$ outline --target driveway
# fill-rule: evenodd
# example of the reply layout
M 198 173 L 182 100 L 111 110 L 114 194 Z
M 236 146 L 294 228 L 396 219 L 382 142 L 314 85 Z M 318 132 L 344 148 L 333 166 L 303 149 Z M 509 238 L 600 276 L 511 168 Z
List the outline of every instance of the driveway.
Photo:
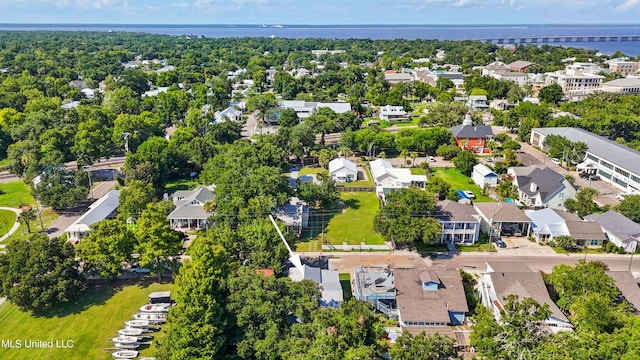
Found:
M 0 242 L 4 241 L 16 231 L 20 228 L 20 224 L 17 218 L 16 218 L 16 222 L 13 225 L 11 229 L 9 229 L 7 233 L 1 237 L 0 238 Z M 7 207 L 0 207 L 0 210 L 13 211 L 16 215 L 16 217 L 18 217 L 20 215 L 21 211 L 20 209 Z M 6 245 L 0 245 L 0 248 L 2 248 Z
M 556 253 L 550 246 L 543 246 L 535 242 L 529 241 L 527 237 L 502 237 L 502 240 L 507 244 L 507 248 L 497 248 L 499 255 L 509 256 L 507 255 L 518 256 L 555 255 Z

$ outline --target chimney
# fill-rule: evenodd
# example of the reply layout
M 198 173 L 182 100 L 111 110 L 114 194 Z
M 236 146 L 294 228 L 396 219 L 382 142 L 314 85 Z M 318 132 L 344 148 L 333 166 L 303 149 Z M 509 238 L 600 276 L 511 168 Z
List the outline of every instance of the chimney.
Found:
M 536 192 L 538 191 L 538 187 L 536 183 L 535 182 L 531 182 L 530 185 L 530 191 L 532 192 Z

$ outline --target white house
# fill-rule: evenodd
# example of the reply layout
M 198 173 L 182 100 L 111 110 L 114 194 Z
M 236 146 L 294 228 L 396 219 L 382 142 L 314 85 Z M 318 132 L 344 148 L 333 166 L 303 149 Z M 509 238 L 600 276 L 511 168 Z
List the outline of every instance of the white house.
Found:
M 356 181 L 358 172 L 357 165 L 350 161 L 344 158 L 337 158 L 330 161 L 328 166 L 329 170 L 330 177 L 334 180 L 338 182 L 349 182 Z
M 424 190 L 427 180 L 425 175 L 413 175 L 410 169 L 402 168 L 394 168 L 389 161 L 382 159 L 378 159 L 370 162 L 371 172 L 376 189 L 376 194 L 381 198 L 393 191 L 411 186 L 416 186 Z
M 407 117 L 407 113 L 402 106 L 385 105 L 380 108 L 379 116 L 381 120 L 391 120 L 404 119 Z
M 556 237 L 563 236 L 569 236 L 573 238 L 577 245 L 592 247 L 600 247 L 606 239 L 605 235 L 597 223 L 582 220 L 579 216 L 562 210 L 546 208 L 538 210 L 525 210 L 525 214 L 531 219 L 531 229 L 530 236 L 534 238 L 537 242 L 546 243 L 552 242 Z
M 119 200 L 120 190 L 112 190 L 93 203 L 85 213 L 64 230 L 70 242 L 77 242 L 90 231 L 90 226 L 93 224 L 113 216 L 119 205 Z
M 338 307 L 343 300 L 343 290 L 340 282 L 338 270 L 325 269 L 309 266 L 304 264 L 302 273 L 295 267 L 289 268 L 289 277 L 292 281 L 296 282 L 304 280 L 310 280 L 314 282 L 318 285 L 321 294 L 319 302 L 322 307 Z
M 478 240 L 480 229 L 480 216 L 472 206 L 449 200 L 443 200 L 438 203 L 438 208 L 437 212 L 434 216 L 441 225 L 441 236 L 440 243 L 452 244 L 456 243 L 473 244 Z
M 284 100 L 279 103 L 280 108 L 286 108 L 293 109 L 296 113 L 299 119 L 303 120 L 308 117 L 317 112 L 317 109 L 324 107 L 329 108 L 339 115 L 344 113 L 351 112 L 351 107 L 350 103 L 346 102 L 329 102 L 325 103 L 321 102 L 310 102 L 295 100 Z
M 506 302 L 505 299 L 508 295 L 517 295 L 518 299 L 531 298 L 542 305 L 547 304 L 551 313 L 545 322 L 549 330 L 554 333 L 561 331 L 570 331 L 574 328 L 567 318 L 552 300 L 549 294 L 541 274 L 532 270 L 525 265 L 519 262 L 501 262 L 497 263 L 487 264 L 487 271 L 481 275 L 478 281 L 478 288 L 480 300 L 483 305 L 493 311 L 494 318 L 499 321 Z
M 473 167 L 473 170 L 471 178 L 476 185 L 482 189 L 486 186 L 493 188 L 497 187 L 498 178 L 497 174 L 489 168 L 483 164 L 478 164 Z
M 575 198 L 576 190 L 574 186 L 565 178 L 560 174 L 553 170 L 547 167 L 542 168 L 535 166 L 530 166 L 526 167 L 511 167 L 506 172 L 514 178 L 514 184 L 517 188 L 520 201 L 526 206 L 533 207 L 547 207 L 559 209 L 564 209 L 564 202 L 570 198 Z
M 303 229 L 308 227 L 309 215 L 309 211 L 308 206 L 297 197 L 292 197 L 288 202 L 273 212 L 273 215 L 286 224 L 286 230 L 291 232 L 298 236 L 302 234 Z
M 200 229 L 206 227 L 208 218 L 212 215 L 204 209 L 204 205 L 208 201 L 215 199 L 215 196 L 210 189 L 201 186 L 191 191 L 177 191 L 172 195 L 172 200 L 176 207 L 168 216 L 172 228 L 177 229 Z
M 242 111 L 238 110 L 233 107 L 229 107 L 224 110 L 215 112 L 214 116 L 215 118 L 215 122 L 218 123 L 229 121 L 239 122 L 242 121 Z
M 621 214 L 614 211 L 608 211 L 601 214 L 594 214 L 586 216 L 585 220 L 595 222 L 600 225 L 600 226 L 607 236 L 608 240 L 620 247 L 624 248 L 626 252 L 634 253 L 640 240 L 640 225 Z

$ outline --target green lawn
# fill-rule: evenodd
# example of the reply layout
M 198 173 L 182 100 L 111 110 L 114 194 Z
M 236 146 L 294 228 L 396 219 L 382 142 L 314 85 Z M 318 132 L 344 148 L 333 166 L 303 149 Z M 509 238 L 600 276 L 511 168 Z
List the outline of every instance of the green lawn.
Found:
M 426 175 L 426 173 L 425 169 L 418 167 L 412 167 L 411 170 L 411 174 L 414 175 Z
M 351 278 L 349 273 L 340 273 L 339 276 L 340 281 L 342 289 L 343 289 L 343 296 L 344 300 L 350 299 L 353 296 L 351 286 Z
M 313 168 L 309 167 L 305 167 L 299 170 L 299 176 L 308 175 L 317 174 L 324 171 L 328 171 L 328 170 L 321 167 L 315 167 Z
M 73 340 L 73 349 L 36 349 L 0 347 L 0 359 L 111 359 L 113 350 L 105 350 L 113 346 L 111 338 L 117 336 L 117 330 L 123 328 L 125 320 L 130 320 L 138 308 L 148 302 L 147 296 L 150 292 L 172 290 L 173 284 L 152 283 L 144 286 L 132 285 L 117 289 L 106 287 L 89 289 L 79 297 L 76 303 L 70 304 L 60 311 L 50 316 L 33 317 L 30 313 L 22 312 L 13 305 L 6 303 L 0 306 L 0 339 L 7 340 L 22 340 L 26 339 L 47 341 L 54 340 L 62 341 Z M 153 356 L 155 345 L 141 351 L 141 356 Z
M 5 183 L 0 184 L 0 206 L 18 208 L 22 204 L 36 205 L 35 200 L 31 194 L 31 190 L 28 185 L 21 181 Z
M 167 193 L 171 194 L 175 192 L 181 190 L 190 190 L 202 185 L 196 181 L 189 178 L 184 178 L 182 179 L 175 179 L 169 182 L 165 187 Z
M 53 209 L 49 208 L 45 208 L 42 212 L 42 223 L 46 230 L 59 216 Z M 28 233 L 25 225 L 21 224 L 17 231 L 1 243 L 6 244 L 19 239 L 23 239 Z M 39 218 L 35 218 L 37 219 L 30 221 L 30 229 L 32 233 L 38 232 L 42 231 L 41 223 Z
M 379 208 L 379 201 L 375 193 L 355 192 L 351 193 L 341 193 L 341 197 L 345 204 L 346 208 L 343 212 L 332 217 L 328 224 L 325 235 L 325 243 L 337 245 L 341 245 L 345 242 L 349 244 L 357 245 L 363 242 L 370 244 L 384 244 L 383 237 L 373 231 L 373 220 Z
M 447 181 L 451 185 L 453 189 L 458 190 L 471 190 L 476 196 L 475 202 L 489 202 L 494 201 L 489 197 L 481 194 L 481 189 L 471 181 L 470 177 L 468 177 L 461 173 L 457 169 L 453 168 L 443 169 L 437 168 L 439 169 L 434 169 L 433 175 L 442 178 Z
M 13 226 L 16 220 L 16 215 L 14 212 L 6 210 L 0 210 L 0 236 L 2 236 L 6 234 L 9 229 Z

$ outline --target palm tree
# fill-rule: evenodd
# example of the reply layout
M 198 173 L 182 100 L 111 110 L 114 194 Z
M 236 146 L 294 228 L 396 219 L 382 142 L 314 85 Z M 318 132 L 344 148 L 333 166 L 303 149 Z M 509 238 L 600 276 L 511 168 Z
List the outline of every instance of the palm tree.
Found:
M 411 157 L 412 162 L 412 166 L 415 166 L 415 160 L 418 156 L 418 153 L 415 151 L 411 151 L 409 154 L 410 159 Z
M 28 234 L 29 233 L 31 232 L 30 227 L 30 222 L 36 220 L 37 216 L 35 209 L 30 209 L 28 210 L 23 210 L 18 217 L 18 221 L 22 224 L 26 226 Z
M 403 162 L 402 167 L 404 167 L 406 163 L 407 158 L 409 154 L 408 150 L 405 149 L 401 151 L 400 156 L 402 156 L 404 161 Z

